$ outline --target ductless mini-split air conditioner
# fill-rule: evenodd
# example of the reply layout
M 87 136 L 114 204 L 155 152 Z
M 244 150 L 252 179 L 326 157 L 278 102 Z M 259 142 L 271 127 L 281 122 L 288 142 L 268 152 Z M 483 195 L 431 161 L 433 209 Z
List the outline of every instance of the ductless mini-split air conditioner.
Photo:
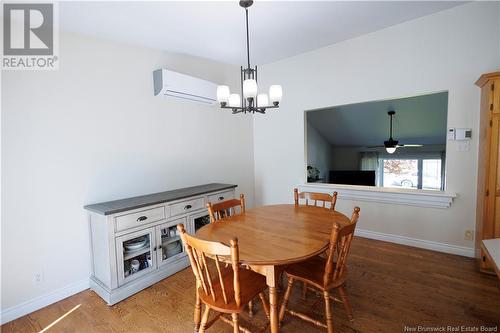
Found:
M 165 69 L 158 69 L 153 72 L 154 88 L 154 92 L 155 96 L 159 95 L 163 95 L 191 101 L 199 102 L 205 104 L 216 104 L 216 94 L 217 86 L 215 83 L 205 80 Z

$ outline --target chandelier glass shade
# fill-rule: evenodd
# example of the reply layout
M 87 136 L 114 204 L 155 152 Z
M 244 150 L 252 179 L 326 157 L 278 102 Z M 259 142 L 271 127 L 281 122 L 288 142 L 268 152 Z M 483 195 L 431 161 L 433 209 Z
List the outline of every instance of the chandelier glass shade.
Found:
M 217 100 L 221 108 L 226 109 L 231 109 L 234 113 L 265 113 L 266 109 L 274 108 L 278 108 L 282 98 L 282 87 L 279 85 L 271 85 L 269 88 L 269 93 L 259 93 L 257 81 L 257 66 L 250 68 L 249 41 L 248 16 L 248 8 L 253 4 L 253 0 L 243 0 L 238 3 L 245 9 L 246 27 L 247 61 L 247 68 L 241 67 L 241 95 L 236 93 L 231 93 L 229 87 L 225 85 L 218 86 L 217 91 Z

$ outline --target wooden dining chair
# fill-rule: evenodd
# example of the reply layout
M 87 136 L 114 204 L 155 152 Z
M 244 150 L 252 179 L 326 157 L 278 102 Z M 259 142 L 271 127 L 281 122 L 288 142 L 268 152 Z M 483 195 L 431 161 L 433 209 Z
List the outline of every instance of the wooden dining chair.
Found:
M 240 269 L 238 242 L 236 238 L 231 239 L 229 246 L 222 243 L 202 240 L 187 234 L 183 224 L 178 224 L 177 228 L 189 258 L 192 269 L 196 279 L 196 298 L 194 319 L 195 323 L 194 332 L 204 333 L 218 318 L 233 326 L 233 332 L 237 333 L 241 330 L 246 333 L 250 331 L 240 325 L 238 316 L 243 310 L 243 306 L 256 297 L 260 297 L 264 311 L 269 319 L 269 308 L 263 293 L 267 286 L 265 277 L 250 270 Z M 218 311 L 217 315 L 209 322 L 209 316 L 210 310 Z M 206 305 L 201 317 L 201 303 Z M 229 267 L 220 264 L 224 262 L 231 262 Z M 223 314 L 231 314 L 231 319 L 224 317 Z
M 244 214 L 245 210 L 245 201 L 244 194 L 240 194 L 240 199 L 232 199 L 220 202 L 214 203 L 210 203 L 212 202 L 207 203 L 207 207 L 209 214 L 211 223 L 215 222 L 225 217 L 232 216 L 237 214 L 236 208 L 239 207 L 239 214 Z
M 335 210 L 335 207 L 338 193 L 336 191 L 331 195 L 326 193 L 308 192 L 299 192 L 296 187 L 294 190 L 294 199 L 295 205 L 299 205 L 301 201 L 304 201 L 305 205 L 318 206 L 325 208 L 329 208 L 331 210 Z
M 321 208 L 328 208 L 334 212 L 337 199 L 337 193 L 335 190 L 331 195 L 326 193 L 312 192 L 299 192 L 297 188 L 294 188 L 294 201 L 296 206 L 298 206 L 302 200 L 306 205 L 318 206 L 318 202 Z M 307 286 L 305 282 L 302 287 L 302 298 L 306 300 Z
M 213 223 L 226 217 L 232 216 L 237 214 L 244 214 L 245 210 L 245 201 L 244 194 L 240 194 L 240 199 L 232 199 L 215 203 L 214 205 L 210 202 L 207 203 L 207 208 L 209 213 L 210 219 L 210 223 Z M 248 304 L 248 312 L 251 318 L 254 314 L 253 305 L 253 301 L 251 300 Z M 236 207 L 239 207 L 239 213 L 237 211 Z
M 355 207 L 351 219 L 351 223 L 342 227 L 339 223 L 334 223 L 330 238 L 326 259 L 320 256 L 316 256 L 303 262 L 290 265 L 285 269 L 288 279 L 288 283 L 280 310 L 279 317 L 280 322 L 284 319 L 285 312 L 321 327 L 327 328 L 328 333 L 334 333 L 333 322 L 333 318 L 330 300 L 341 302 L 348 316 L 349 320 L 353 320 L 352 310 L 346 293 L 344 287 L 347 275 L 346 263 L 358 218 L 360 209 Z M 325 305 L 325 310 L 326 324 L 312 318 L 302 313 L 287 309 L 288 302 L 293 285 L 296 280 L 304 283 L 323 294 Z M 331 293 L 335 289 L 339 290 L 340 300 L 333 297 Z

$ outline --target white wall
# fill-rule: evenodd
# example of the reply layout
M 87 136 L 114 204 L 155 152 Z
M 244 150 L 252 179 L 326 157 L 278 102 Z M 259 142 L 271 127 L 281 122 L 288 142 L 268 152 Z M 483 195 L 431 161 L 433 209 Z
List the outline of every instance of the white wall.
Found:
M 239 67 L 71 34 L 61 33 L 60 70 L 48 72 L 2 72 L 2 269 L 2 313 L 36 297 L 56 292 L 61 288 L 87 282 L 90 274 L 88 224 L 83 206 L 87 204 L 212 182 L 234 183 L 239 185 L 237 192 L 245 192 L 250 207 L 254 201 L 252 118 L 242 115 L 233 115 L 218 108 L 153 96 L 152 70 L 164 67 L 221 83 L 234 76 L 233 84 L 239 82 Z M 34 273 L 43 270 L 44 282 L 34 284 Z
M 449 144 L 447 155 L 447 190 L 458 195 L 449 209 L 423 208 L 347 200 L 343 200 L 339 191 L 339 211 L 350 212 L 355 204 L 361 207 L 360 229 L 409 237 L 468 248 L 473 248 L 473 242 L 464 240 L 464 230 L 475 228 L 475 192 L 476 188 L 479 102 L 480 92 L 474 83 L 482 73 L 500 70 L 500 20 L 498 2 L 476 2 L 457 7 L 307 53 L 260 67 L 259 75 L 261 85 L 282 83 L 284 95 L 280 110 L 254 119 L 254 147 L 256 182 L 256 201 L 258 205 L 292 201 L 292 187 L 304 182 L 304 110 L 368 101 L 410 96 L 439 91 L 449 91 L 448 127 L 473 127 L 473 135 L 470 152 L 457 152 L 455 142 Z
M 332 162 L 332 147 L 326 139 L 317 131 L 315 127 L 308 123 L 307 126 L 307 157 L 308 161 L 307 165 L 315 167 L 320 171 L 319 178 L 327 179 Z

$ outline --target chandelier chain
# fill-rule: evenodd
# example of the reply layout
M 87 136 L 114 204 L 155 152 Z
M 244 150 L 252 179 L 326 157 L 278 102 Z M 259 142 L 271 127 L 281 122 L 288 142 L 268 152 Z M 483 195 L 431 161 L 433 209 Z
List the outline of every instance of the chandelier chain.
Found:
M 246 20 L 246 32 L 247 50 L 247 62 L 248 70 L 250 67 L 250 63 L 249 46 L 249 33 L 248 16 L 248 10 L 249 9 L 245 8 Z

